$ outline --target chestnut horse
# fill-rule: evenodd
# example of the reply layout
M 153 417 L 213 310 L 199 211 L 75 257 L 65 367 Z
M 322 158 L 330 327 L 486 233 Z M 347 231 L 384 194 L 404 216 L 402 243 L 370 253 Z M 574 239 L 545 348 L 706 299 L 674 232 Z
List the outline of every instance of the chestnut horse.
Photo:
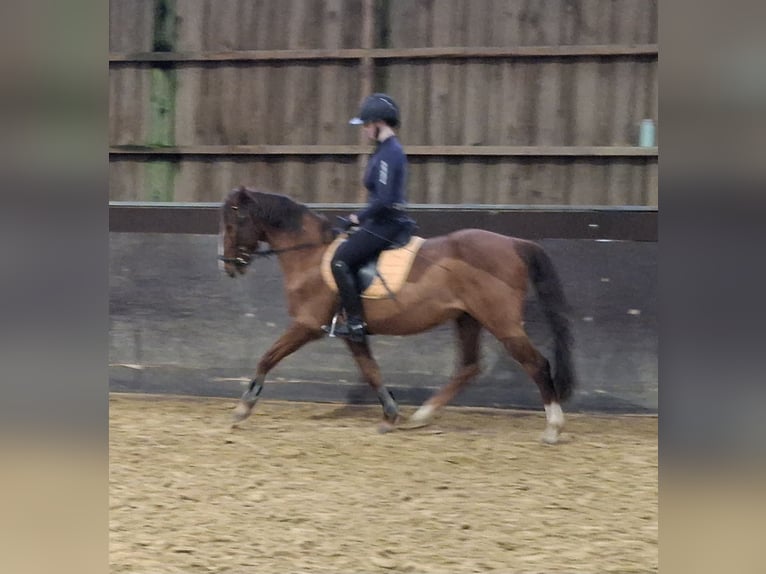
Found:
M 394 299 L 363 300 L 368 333 L 379 335 L 408 335 L 422 332 L 450 320 L 456 325 L 460 363 L 449 383 L 426 401 L 406 422 L 409 428 L 425 424 L 479 373 L 479 332 L 484 328 L 496 337 L 539 387 L 547 419 L 542 441 L 555 444 L 565 421 L 560 405 L 571 396 L 575 383 L 570 354 L 571 337 L 565 297 L 559 279 L 549 257 L 537 243 L 477 229 L 467 229 L 425 240 L 416 257 L 408 278 Z M 261 392 L 266 376 L 280 361 L 307 343 L 326 335 L 321 326 L 329 324 L 339 304 L 338 296 L 326 285 L 320 270 L 322 256 L 335 234 L 328 219 L 285 196 L 241 187 L 230 192 L 223 203 L 219 250 L 224 269 L 231 278 L 244 273 L 254 254 L 276 254 L 282 270 L 291 324 L 259 361 L 255 375 L 234 411 L 235 424 L 249 416 Z M 534 286 L 554 336 L 556 369 L 553 376 L 548 360 L 532 345 L 524 329 L 523 310 L 529 279 Z M 398 405 L 382 382 L 379 367 L 367 343 L 346 342 L 366 382 L 374 388 L 383 407 L 384 419 L 390 427 L 401 421 Z M 259 242 L 266 242 L 271 249 L 259 251 Z

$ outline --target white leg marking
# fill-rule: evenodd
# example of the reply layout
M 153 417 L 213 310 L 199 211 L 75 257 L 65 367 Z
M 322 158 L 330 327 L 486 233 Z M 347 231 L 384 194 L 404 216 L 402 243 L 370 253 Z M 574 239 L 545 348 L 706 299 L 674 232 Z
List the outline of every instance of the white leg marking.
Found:
M 224 262 L 219 258 L 224 256 L 223 235 L 223 231 L 220 231 L 218 235 L 218 255 L 219 257 L 218 262 L 219 270 L 224 272 Z
M 544 405 L 546 414 L 547 424 L 546 428 L 542 436 L 542 441 L 548 444 L 554 444 L 558 442 L 559 434 L 561 429 L 564 425 L 564 415 L 559 403 L 554 402 Z
M 547 420 L 548 424 L 554 426 L 559 427 L 563 427 L 564 423 L 564 415 L 562 410 L 560 406 L 557 402 L 553 402 L 548 405 L 544 405 Z

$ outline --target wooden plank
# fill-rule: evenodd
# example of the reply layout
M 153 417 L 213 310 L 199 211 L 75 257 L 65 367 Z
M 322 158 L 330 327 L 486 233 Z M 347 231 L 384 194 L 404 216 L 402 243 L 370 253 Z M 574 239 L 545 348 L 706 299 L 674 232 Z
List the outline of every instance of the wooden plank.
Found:
M 264 16 L 266 27 L 265 32 L 266 52 L 287 50 L 287 37 L 286 30 L 288 25 L 287 18 L 289 6 L 282 2 L 278 2 L 271 0 L 267 3 Z
M 459 193 L 459 203 L 473 203 L 480 204 L 486 202 L 484 185 L 487 170 L 484 162 L 479 161 L 473 160 L 463 162 L 461 168 L 460 186 Z
M 253 12 L 251 16 L 250 24 L 249 28 L 251 37 L 249 42 L 253 44 L 253 48 L 257 50 L 262 50 L 270 47 L 269 40 L 269 32 L 272 26 L 269 16 L 269 8 L 275 3 L 271 0 L 250 0 L 253 4 Z
M 283 95 L 287 102 L 284 128 L 288 130 L 287 143 L 300 145 L 304 142 L 310 142 L 315 140 L 318 129 L 318 121 L 321 111 L 318 107 L 317 96 L 319 92 L 319 70 L 314 66 L 292 66 L 285 71 L 286 77 L 285 88 L 289 91 Z M 307 193 L 307 184 L 315 158 L 303 158 L 289 157 L 283 162 L 285 193 Z
M 603 91 L 608 88 L 601 83 L 600 73 L 601 64 L 597 62 L 586 62 L 576 64 L 574 82 L 574 99 L 568 102 L 567 116 L 573 118 L 575 139 L 572 143 L 576 145 L 593 145 L 600 143 L 598 139 L 599 119 L 609 112 L 603 109 L 602 103 Z
M 646 32 L 645 41 L 650 42 L 657 42 L 658 36 L 658 0 L 649 0 L 650 5 L 648 10 L 647 19 L 648 19 Z
M 139 3 L 132 0 L 110 0 L 109 5 L 109 50 L 115 52 L 123 52 L 146 51 L 152 50 L 152 44 L 154 13 L 154 3 L 145 1 Z
M 212 0 L 206 7 L 206 18 L 208 22 L 207 32 L 203 40 L 205 50 L 214 51 L 231 51 L 239 49 L 241 45 L 236 32 L 239 28 L 239 23 L 241 19 L 240 8 L 240 2 L 236 0 L 230 0 L 223 2 Z
M 546 172 L 547 178 L 546 203 L 551 204 L 563 205 L 567 203 L 567 199 L 569 190 L 566 185 L 568 177 L 569 166 L 572 162 L 572 158 L 553 158 L 543 170 Z
M 634 173 L 632 164 L 619 163 L 612 163 L 606 168 L 610 174 L 609 183 L 608 195 L 605 202 L 606 205 L 630 205 L 632 201 L 634 181 Z
M 492 175 L 488 177 L 485 196 L 486 201 L 496 204 L 505 202 L 505 198 L 510 195 L 511 180 L 512 174 L 512 162 L 499 158 L 492 161 Z
M 176 50 L 183 53 L 190 52 L 204 52 L 203 40 L 204 36 L 204 21 L 205 11 L 201 9 L 202 5 L 185 2 L 181 2 L 177 4 L 176 11 L 178 17 L 177 24 L 177 29 Z
M 645 174 L 645 193 L 640 205 L 644 205 L 658 207 L 658 163 L 655 161 L 650 161 L 646 167 Z
M 369 55 L 375 44 L 376 14 L 374 0 L 363 0 L 362 5 L 362 55 L 359 62 L 360 70 L 360 97 L 355 109 L 355 113 L 364 98 L 374 92 L 375 63 Z M 367 144 L 366 137 L 360 129 L 356 140 L 363 149 L 356 159 L 358 181 L 362 183 L 370 153 Z M 359 183 L 355 188 L 356 192 L 353 201 L 366 202 L 368 193 L 363 184 Z
M 284 161 L 280 162 L 280 169 L 282 176 L 280 186 L 281 192 L 291 196 L 297 197 L 305 193 L 304 178 L 304 171 L 308 163 L 301 161 L 297 161 L 289 158 Z
M 526 0 L 518 15 L 519 37 L 520 43 L 525 46 L 542 44 L 544 41 L 544 34 L 541 25 L 541 21 L 544 17 L 545 11 L 540 0 Z
M 318 70 L 319 77 L 317 110 L 318 114 L 318 124 L 314 142 L 323 145 L 339 144 L 345 141 L 343 132 L 351 132 L 347 124 L 348 116 L 354 112 L 350 107 L 345 109 L 346 103 L 344 95 L 346 85 L 344 68 L 338 63 L 324 65 Z M 324 8 L 321 44 L 324 48 L 339 49 L 342 45 L 342 21 L 343 0 L 325 0 Z M 323 177 L 323 170 L 319 169 L 317 173 L 317 177 Z
M 539 205 L 657 205 L 657 163 L 655 159 L 643 160 L 631 159 L 616 162 L 605 158 L 590 158 L 583 161 L 572 158 L 554 158 L 546 160 L 525 157 L 508 159 L 484 158 L 479 162 L 450 157 L 439 161 L 446 169 L 445 187 L 439 202 L 429 201 L 424 195 L 422 182 L 432 161 L 425 157 L 411 161 L 412 184 L 409 197 L 411 203 L 438 204 L 475 203 L 489 205 L 514 204 Z M 337 160 L 315 157 L 308 161 L 277 157 L 251 158 L 233 156 L 214 163 L 190 160 L 177 162 L 176 190 L 175 201 L 218 201 L 223 193 L 236 186 L 243 184 L 272 191 L 294 194 L 298 200 L 337 203 L 355 203 L 359 183 L 356 177 L 353 156 Z M 138 200 L 143 197 L 146 183 L 144 179 L 146 160 L 131 158 L 110 162 L 110 199 L 115 200 Z M 496 182 L 493 188 L 487 187 L 482 191 L 476 188 L 467 189 L 462 175 L 467 163 L 473 163 L 485 173 L 483 179 Z M 301 167 L 289 175 L 288 165 L 290 161 L 300 163 Z
M 643 99 L 642 86 L 644 80 L 642 76 L 642 65 L 638 62 L 629 62 L 628 65 L 632 72 L 630 77 L 620 89 L 625 90 L 624 95 L 627 104 L 625 112 L 621 119 L 623 134 L 623 142 L 635 145 L 638 143 L 638 129 L 643 115 L 643 111 L 640 107 Z
M 108 173 L 109 195 L 109 200 L 126 201 L 137 201 L 143 199 L 144 181 L 144 162 L 136 161 L 132 158 L 126 161 L 118 160 L 109 162 Z
M 285 12 L 286 26 L 281 32 L 285 35 L 285 46 L 288 50 L 309 48 L 306 33 L 306 25 L 307 13 L 310 8 L 310 3 L 303 0 L 281 0 L 281 10 Z
M 563 122 L 561 121 L 562 113 L 561 90 L 561 68 L 567 64 L 549 62 L 536 66 L 539 73 L 536 86 L 537 90 L 536 99 L 535 136 L 531 143 L 550 146 L 562 141 Z
M 321 49 L 339 50 L 344 47 L 343 38 L 344 0 L 326 0 L 320 4 L 323 10 L 321 17 L 322 25 L 322 34 L 320 40 Z
M 406 146 L 407 155 L 422 156 L 519 156 L 542 157 L 546 156 L 577 157 L 595 156 L 600 157 L 627 157 L 658 156 L 658 147 L 644 148 L 629 146 Z M 131 155 L 181 155 L 263 155 L 355 155 L 369 151 L 369 146 L 349 145 L 222 145 L 208 146 L 202 145 L 178 147 L 157 147 L 137 145 L 126 145 L 122 146 L 111 146 L 109 150 L 110 155 L 118 156 Z
M 201 102 L 202 87 L 203 77 L 206 71 L 201 69 L 177 70 L 176 110 L 175 141 L 176 145 L 182 146 L 195 145 L 203 142 L 198 141 L 199 123 L 202 119 L 202 114 L 198 114 L 198 108 Z
M 150 102 L 151 70 L 144 68 L 116 70 L 109 74 L 110 86 L 110 144 L 115 145 L 120 145 L 146 141 L 150 114 Z
M 658 44 L 624 44 L 622 45 L 598 45 L 483 47 L 430 47 L 399 49 L 374 49 L 368 50 L 360 48 L 335 49 L 255 50 L 199 52 L 149 52 L 109 53 L 109 63 L 174 62 L 182 63 L 201 62 L 318 60 L 329 60 L 358 59 L 369 57 L 378 60 L 415 59 L 515 58 L 573 58 L 658 56 Z
M 350 132 L 352 127 L 348 125 L 348 120 L 356 110 L 345 106 L 345 80 L 343 72 L 340 66 L 323 66 L 319 73 L 319 85 L 316 93 L 317 97 L 317 127 L 313 139 L 320 145 L 330 145 L 337 144 L 345 140 L 343 132 Z
M 482 146 L 488 143 L 489 90 L 487 78 L 490 69 L 495 63 L 489 64 L 482 61 L 470 61 L 463 64 L 465 78 L 463 108 L 461 116 L 463 123 L 463 138 L 461 143 L 471 146 Z M 486 188 L 487 164 L 474 157 L 462 163 L 460 198 L 460 203 L 486 203 Z M 487 0 L 475 0 L 465 3 L 465 12 L 463 45 L 474 46 L 483 42 L 487 32 Z
M 174 199 L 177 202 L 196 202 L 210 200 L 212 192 L 213 185 L 210 179 L 210 169 L 201 162 L 185 161 L 181 161 L 178 165 L 178 171 L 176 177 L 176 185 L 178 190 Z M 217 190 L 224 193 L 227 190 Z M 221 165 L 217 163 L 217 168 Z
M 608 203 L 611 181 L 610 164 L 600 160 L 577 162 L 570 167 L 570 186 L 568 190 L 566 203 L 570 205 L 602 205 Z
M 363 45 L 361 37 L 362 31 L 363 9 L 363 0 L 344 0 L 340 11 L 338 12 L 341 23 L 341 48 L 354 48 Z
M 148 144 L 154 146 L 175 146 L 176 97 L 177 87 L 177 71 L 172 68 L 153 68 L 151 72 L 150 114 Z M 176 163 L 164 160 L 146 163 L 145 176 L 147 199 L 153 201 L 172 201 L 174 196 L 174 183 L 177 167 Z M 176 25 L 175 0 L 154 0 L 155 14 L 153 36 L 153 50 L 160 52 L 169 52 L 174 50 L 176 41 Z
M 634 98 L 634 94 L 637 70 L 635 62 L 614 62 L 611 68 L 608 84 L 608 89 L 614 94 L 612 107 L 610 111 L 611 117 L 609 138 L 604 141 L 614 145 L 629 145 L 638 143 L 638 131 L 632 125 Z
M 452 157 L 446 159 L 446 163 L 447 173 L 445 190 L 443 196 L 445 199 L 445 203 L 461 203 L 461 163 L 459 159 Z
M 644 87 L 645 90 L 644 117 L 652 119 L 657 123 L 659 110 L 658 75 L 658 67 L 657 63 L 645 63 L 644 66 L 646 73 Z M 657 140 L 657 134 L 655 134 L 655 144 Z
M 596 98 L 598 109 L 596 128 L 594 134 L 595 139 L 590 142 L 582 142 L 597 145 L 629 145 L 633 142 L 613 140 L 614 126 L 616 118 L 617 99 L 616 97 L 617 83 L 614 79 L 617 75 L 617 66 L 623 62 L 613 61 L 600 62 L 597 69 L 598 77 L 598 92 Z M 581 142 L 574 141 L 575 145 Z
M 525 157 L 518 160 L 508 160 L 502 163 L 505 165 L 501 171 L 502 176 L 500 181 L 504 181 L 499 191 L 496 202 L 503 204 L 523 204 L 527 203 L 527 196 L 524 189 L 523 180 L 526 167 L 529 162 Z
M 425 144 L 441 146 L 448 142 L 450 124 L 453 120 L 449 113 L 449 102 L 452 96 L 450 89 L 450 72 L 451 64 L 442 60 L 437 60 L 430 63 L 426 71 L 428 90 L 428 98 L 425 112 L 428 120 L 422 123 Z M 428 161 L 423 167 L 425 175 L 424 189 L 415 191 L 427 203 L 444 203 L 447 184 L 447 167 L 444 161 Z M 450 46 L 452 6 L 447 3 L 451 0 L 434 0 L 430 14 L 430 41 L 433 46 Z

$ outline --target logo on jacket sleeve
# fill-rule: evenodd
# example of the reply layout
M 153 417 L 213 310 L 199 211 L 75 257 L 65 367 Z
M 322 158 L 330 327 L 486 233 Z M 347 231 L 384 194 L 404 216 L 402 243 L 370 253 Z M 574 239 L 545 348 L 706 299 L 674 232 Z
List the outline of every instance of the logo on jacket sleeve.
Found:
M 379 168 L 379 183 L 385 185 L 387 184 L 388 166 L 387 162 L 381 160 Z

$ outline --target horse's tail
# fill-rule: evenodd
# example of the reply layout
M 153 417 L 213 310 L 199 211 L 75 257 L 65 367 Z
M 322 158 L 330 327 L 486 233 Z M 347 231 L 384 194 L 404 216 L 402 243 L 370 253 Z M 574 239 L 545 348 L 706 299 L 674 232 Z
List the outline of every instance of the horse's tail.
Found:
M 553 384 L 559 401 L 563 402 L 570 398 L 576 385 L 576 381 L 571 356 L 571 348 L 573 340 L 569 316 L 569 307 L 566 300 L 559 276 L 550 258 L 540 245 L 530 242 L 524 242 L 524 248 L 520 250 L 520 254 L 527 264 L 531 281 L 534 285 L 544 313 L 553 331 L 555 350 L 555 373 L 553 377 Z

